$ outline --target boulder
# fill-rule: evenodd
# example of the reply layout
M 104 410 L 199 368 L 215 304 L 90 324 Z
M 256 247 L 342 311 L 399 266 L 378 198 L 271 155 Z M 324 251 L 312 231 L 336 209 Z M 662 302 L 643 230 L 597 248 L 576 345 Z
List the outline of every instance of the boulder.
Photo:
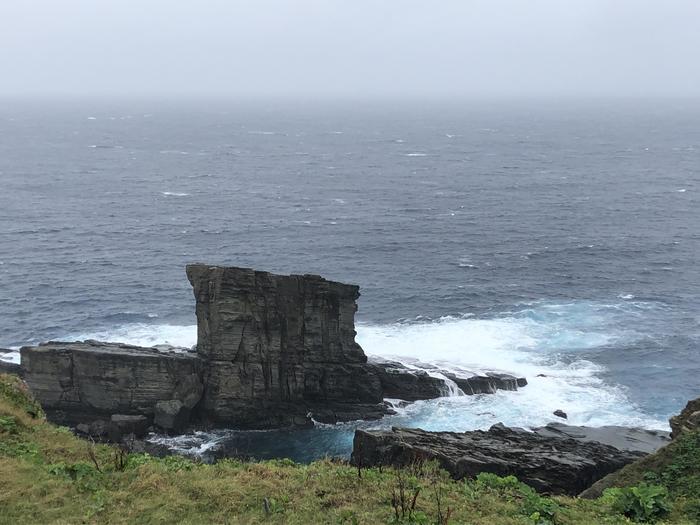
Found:
M 146 416 L 140 415 L 130 415 L 116 414 L 111 416 L 109 427 L 109 437 L 111 441 L 117 442 L 121 441 L 126 436 L 132 435 L 138 438 L 145 436 L 150 425 L 150 420 Z
M 435 460 L 456 479 L 473 477 L 482 472 L 491 472 L 502 476 L 513 475 L 543 493 L 576 495 L 599 479 L 644 455 L 640 452 L 625 451 L 593 441 L 583 441 L 560 437 L 549 437 L 518 429 L 511 429 L 498 424 L 485 431 L 476 431 L 460 433 L 448 432 L 430 432 L 419 429 L 394 428 L 390 431 L 356 431 L 353 444 L 352 463 L 364 467 L 383 465 L 404 466 L 411 463 L 429 460 Z
M 563 419 L 568 419 L 568 416 L 563 410 L 559 409 L 558 409 L 553 412 L 553 415 Z
M 175 400 L 160 401 L 156 403 L 154 414 L 154 424 L 164 430 L 178 432 L 183 430 L 188 426 L 190 415 L 190 409 L 184 405 L 182 401 L 174 399 Z
M 683 432 L 700 430 L 700 398 L 689 401 L 686 406 L 679 415 L 674 416 L 670 418 L 671 434 L 671 438 L 675 439 L 677 437 Z

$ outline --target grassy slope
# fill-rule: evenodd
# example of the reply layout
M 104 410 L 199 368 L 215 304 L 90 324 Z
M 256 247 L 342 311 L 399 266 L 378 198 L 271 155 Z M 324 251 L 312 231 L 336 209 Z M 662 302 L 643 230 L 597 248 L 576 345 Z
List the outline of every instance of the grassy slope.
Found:
M 451 481 L 442 471 L 427 467 L 421 472 L 363 469 L 361 479 L 356 468 L 330 461 L 320 461 L 307 465 L 298 465 L 286 460 L 261 462 L 222 461 L 214 465 L 197 464 L 180 457 L 158 459 L 143 455 L 121 456 L 115 447 L 96 445 L 77 438 L 68 430 L 49 424 L 16 378 L 0 374 L 0 523 L 334 523 L 397 523 L 391 497 L 403 480 L 409 503 L 418 487 L 413 522 L 405 519 L 399 523 L 439 523 L 438 499 L 442 510 L 451 509 L 449 523 L 490 524 L 532 524 L 548 515 L 558 524 L 629 523 L 602 501 L 565 498 L 543 498 L 516 481 L 494 477 L 462 482 Z M 669 523 L 692 523 L 674 512 Z

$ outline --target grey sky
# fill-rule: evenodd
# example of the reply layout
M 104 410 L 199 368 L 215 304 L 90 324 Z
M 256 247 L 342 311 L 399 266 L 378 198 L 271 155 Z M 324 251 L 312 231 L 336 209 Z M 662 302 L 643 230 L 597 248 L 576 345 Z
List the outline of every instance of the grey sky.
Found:
M 1 0 L 0 5 L 0 94 L 142 95 L 291 96 L 440 96 L 559 95 L 700 96 L 700 0 L 247 0 Z

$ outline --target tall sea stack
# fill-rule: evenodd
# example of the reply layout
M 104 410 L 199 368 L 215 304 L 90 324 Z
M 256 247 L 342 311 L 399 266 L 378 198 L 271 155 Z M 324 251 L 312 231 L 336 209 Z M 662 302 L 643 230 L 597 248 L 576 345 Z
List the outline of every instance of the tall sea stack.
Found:
M 206 385 L 201 410 L 203 416 L 215 422 L 231 424 L 240 427 L 276 427 L 303 423 L 309 414 L 318 421 L 329 422 L 380 416 L 383 412 L 381 385 L 362 349 L 355 341 L 354 317 L 359 290 L 358 286 L 329 281 L 314 275 L 276 275 L 251 269 L 194 264 L 187 266 L 187 276 L 194 289 L 198 327 L 198 352 L 204 363 Z

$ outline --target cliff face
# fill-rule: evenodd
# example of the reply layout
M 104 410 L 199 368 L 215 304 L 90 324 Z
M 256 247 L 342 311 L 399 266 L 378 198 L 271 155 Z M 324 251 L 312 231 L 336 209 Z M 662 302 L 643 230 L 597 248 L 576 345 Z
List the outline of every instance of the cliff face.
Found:
M 187 275 L 194 289 L 198 327 L 198 351 L 205 364 L 205 388 L 202 411 L 208 419 L 244 427 L 270 427 L 304 423 L 309 412 L 315 420 L 329 422 L 366 417 L 377 417 L 383 413 L 381 384 L 361 348 L 355 341 L 354 317 L 359 290 L 357 286 L 328 281 L 313 275 L 276 275 L 249 269 L 196 264 L 187 266 Z
M 197 392 L 201 395 L 201 374 L 199 358 L 193 353 L 143 348 L 124 344 L 87 341 L 66 343 L 52 342 L 33 347 L 25 347 L 21 349 L 22 366 L 25 379 L 35 396 L 52 420 L 70 424 L 88 422 L 101 418 L 109 419 L 114 414 L 153 416 L 156 404 L 161 401 L 182 399 L 194 407 L 199 400 Z

